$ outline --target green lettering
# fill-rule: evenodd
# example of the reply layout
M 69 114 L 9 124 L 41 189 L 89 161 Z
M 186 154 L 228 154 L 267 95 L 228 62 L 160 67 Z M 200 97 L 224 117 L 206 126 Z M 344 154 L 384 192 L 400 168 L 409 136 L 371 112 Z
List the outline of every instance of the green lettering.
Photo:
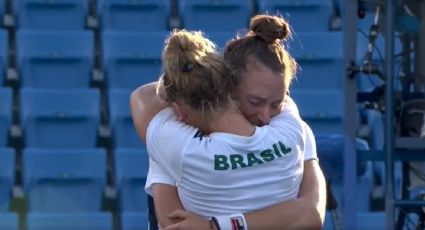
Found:
M 215 164 L 215 170 L 227 170 L 229 167 L 229 165 L 227 161 L 227 157 L 224 155 L 215 155 L 214 166 Z
M 274 152 L 276 156 L 281 157 L 282 156 L 278 148 L 277 144 L 273 144 L 273 146 Z
M 244 168 L 248 166 L 243 162 L 243 156 L 238 154 L 233 154 L 231 155 L 230 156 L 230 160 L 232 165 L 232 169 L 236 169 L 238 164 L 239 164 L 241 168 Z
M 263 164 L 263 161 L 262 161 L 256 157 L 254 153 L 248 153 L 247 155 L 248 163 L 248 167 L 251 167 L 254 163 Z
M 263 150 L 260 154 L 260 155 L 264 161 L 269 162 L 274 160 L 274 156 L 271 149 L 265 149 L 267 150 Z
M 289 147 L 286 147 L 283 143 L 279 141 L 279 143 L 278 141 L 281 150 L 284 155 L 285 155 L 292 151 L 293 150 Z

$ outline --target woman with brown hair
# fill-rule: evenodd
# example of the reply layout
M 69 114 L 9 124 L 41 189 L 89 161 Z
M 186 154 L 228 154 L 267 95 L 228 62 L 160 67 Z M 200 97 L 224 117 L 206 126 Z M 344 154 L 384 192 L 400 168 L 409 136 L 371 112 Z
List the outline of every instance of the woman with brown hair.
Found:
M 251 22 L 251 31 L 246 37 L 234 40 L 228 44 L 224 55 L 227 61 L 235 71 L 232 79 L 236 86 L 234 95 L 238 102 L 240 110 L 251 123 L 260 126 L 268 124 L 273 125 L 274 120 L 285 114 L 285 110 L 297 110 L 291 103 L 285 103 L 282 113 L 282 104 L 294 72 L 296 64 L 280 43 L 289 35 L 289 28 L 285 21 L 277 17 L 263 15 L 253 18 Z M 221 229 L 226 229 L 223 225 L 229 224 L 234 216 L 246 220 L 250 229 L 281 229 L 283 225 L 288 229 L 320 229 L 323 223 L 325 200 L 323 176 L 316 162 L 314 137 L 306 124 L 302 123 L 300 130 L 305 129 L 308 134 L 302 141 L 307 141 L 306 148 L 303 152 L 305 162 L 304 175 L 299 193 L 288 201 L 276 199 L 267 206 L 244 209 L 244 215 L 239 214 L 218 217 Z M 171 216 L 175 219 L 167 219 L 165 215 L 176 209 L 182 209 L 176 187 L 171 185 L 177 181 L 172 181 L 166 185 L 149 181 L 147 187 L 152 186 L 155 202 L 160 222 L 164 226 L 178 222 L 169 229 L 202 229 L 201 226 L 206 226 L 207 220 L 187 212 L 181 211 L 174 212 Z M 263 165 L 267 158 L 253 156 L 247 152 L 245 159 L 233 155 L 233 163 L 229 155 L 226 159 L 220 155 L 218 169 L 249 168 L 248 165 Z M 140 90 L 136 90 L 132 97 L 133 118 L 140 114 L 137 110 L 140 97 Z M 250 187 L 252 191 L 260 194 L 257 189 L 264 191 L 264 187 Z M 248 203 L 258 204 L 252 200 L 241 197 Z M 229 122 L 228 126 L 238 127 L 237 123 Z M 135 122 L 140 134 L 140 126 L 135 118 Z M 228 213 L 236 213 L 231 210 L 222 210 Z M 212 202 L 219 202 L 219 199 L 213 199 Z M 269 177 L 265 176 L 260 178 L 264 179 Z M 252 160 L 247 160 L 250 155 Z M 152 162 L 154 166 L 158 162 Z M 171 179 L 174 175 L 168 175 Z M 263 150 L 271 149 L 267 147 Z M 151 167 L 162 169 L 161 167 Z M 222 178 L 227 178 L 225 174 Z

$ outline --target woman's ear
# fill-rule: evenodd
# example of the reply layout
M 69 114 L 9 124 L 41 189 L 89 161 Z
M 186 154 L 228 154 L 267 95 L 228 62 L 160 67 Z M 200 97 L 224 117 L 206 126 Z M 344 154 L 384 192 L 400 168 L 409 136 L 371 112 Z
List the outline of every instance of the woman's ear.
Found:
M 187 118 L 187 113 L 181 105 L 175 102 L 171 103 L 171 105 L 173 109 L 175 114 L 176 114 L 177 120 L 182 121 L 180 122 L 185 122 Z

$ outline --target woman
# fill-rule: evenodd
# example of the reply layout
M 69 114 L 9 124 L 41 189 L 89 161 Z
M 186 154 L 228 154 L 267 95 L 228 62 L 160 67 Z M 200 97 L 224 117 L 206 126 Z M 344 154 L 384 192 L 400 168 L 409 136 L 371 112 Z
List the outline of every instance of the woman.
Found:
M 240 81 L 236 90 L 242 112 L 252 123 L 259 125 L 267 124 L 271 118 L 281 111 L 280 105 L 284 97 L 283 84 L 279 79 L 291 77 L 293 68 L 284 68 L 295 65 L 281 45 L 282 34 L 289 32 L 289 28 L 281 18 L 266 16 L 260 16 L 253 19 L 251 25 L 252 31 L 247 37 L 235 40 L 228 45 L 225 54 L 226 59 L 236 68 Z M 322 227 L 325 207 L 325 190 L 323 176 L 316 160 L 314 138 L 310 137 L 312 142 L 312 151 L 307 151 L 305 161 L 304 176 L 300 192 L 297 199 L 282 202 L 259 211 L 251 212 L 245 214 L 250 229 L 280 229 L 282 225 L 289 229 L 318 229 Z M 179 197 L 173 195 L 173 188 L 161 185 L 156 185 L 158 194 L 167 194 L 163 197 L 170 199 L 160 199 L 156 205 L 162 207 L 161 203 L 169 204 Z M 136 90 L 132 97 L 132 103 L 133 115 L 138 114 L 137 109 L 139 108 L 140 90 Z M 185 218 L 180 224 L 186 223 L 191 220 L 197 221 L 202 219 L 197 218 L 190 214 L 176 211 L 175 216 Z M 133 116 L 136 126 L 140 132 L 141 128 L 138 116 Z M 176 225 L 182 229 L 190 229 L 180 225 Z M 273 37 L 267 36 L 269 33 Z M 276 86 L 281 87 L 276 90 Z

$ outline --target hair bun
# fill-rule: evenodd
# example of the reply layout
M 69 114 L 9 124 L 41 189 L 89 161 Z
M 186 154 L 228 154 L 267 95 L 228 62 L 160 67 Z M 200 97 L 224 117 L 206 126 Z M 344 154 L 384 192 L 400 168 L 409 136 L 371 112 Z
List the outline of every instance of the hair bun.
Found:
M 214 52 L 214 44 L 207 40 L 202 38 L 202 32 L 191 32 L 183 30 L 179 31 L 174 31 L 166 41 L 166 46 L 163 53 L 163 60 L 166 73 L 172 71 L 177 72 L 187 73 L 191 72 L 196 65 L 199 60 L 199 58 L 205 55 L 205 53 Z
M 290 29 L 288 24 L 283 18 L 275 16 L 267 15 L 257 15 L 251 19 L 250 24 L 250 33 L 261 38 L 267 42 L 271 43 L 277 40 L 281 40 L 285 39 L 290 36 Z

